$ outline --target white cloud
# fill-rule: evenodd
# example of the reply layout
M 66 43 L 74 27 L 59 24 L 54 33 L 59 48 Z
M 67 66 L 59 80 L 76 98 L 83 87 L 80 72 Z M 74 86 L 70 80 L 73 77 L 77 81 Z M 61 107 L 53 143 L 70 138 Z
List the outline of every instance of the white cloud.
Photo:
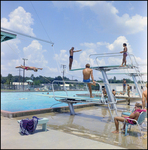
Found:
M 68 64 L 69 58 L 68 54 L 67 56 L 67 51 L 65 50 L 60 50 L 60 54 L 55 54 L 54 58 L 58 63 L 62 64 L 65 63 L 63 64 Z
M 29 46 L 23 48 L 24 56 L 27 60 L 28 58 L 28 62 L 27 63 L 36 67 L 43 67 L 47 65 L 48 63 L 48 62 L 45 58 L 43 53 L 47 51 L 42 49 L 42 45 L 36 40 L 33 40 Z
M 25 11 L 23 7 L 19 6 L 18 8 L 13 11 L 9 14 L 9 20 L 6 18 L 2 18 L 1 21 L 1 27 L 5 27 L 4 28 L 13 30 L 19 32 L 27 34 L 34 36 L 36 35 L 33 32 L 33 28 L 31 28 L 31 24 L 32 25 L 34 24 L 33 19 L 30 13 Z
M 117 52 L 119 52 L 123 50 L 123 43 L 126 43 L 127 44 L 128 52 L 131 53 L 132 53 L 132 49 L 130 43 L 129 45 L 128 41 L 125 36 L 119 36 L 114 42 L 110 44 L 108 43 L 106 47 L 111 51 L 114 52 L 112 51 Z
M 78 1 L 76 2 L 81 8 L 84 7 L 89 7 L 92 11 L 98 15 L 98 20 L 101 25 L 109 32 L 111 31 L 112 32 L 120 34 L 132 34 L 137 33 L 143 30 L 144 30 L 147 25 L 147 17 L 144 17 L 137 14 L 135 16 L 131 16 L 131 17 L 127 14 L 122 14 L 124 15 L 120 16 L 117 15 L 119 11 L 113 6 L 113 3 L 103 1 L 95 2 L 91 3 L 93 2 L 82 1 Z

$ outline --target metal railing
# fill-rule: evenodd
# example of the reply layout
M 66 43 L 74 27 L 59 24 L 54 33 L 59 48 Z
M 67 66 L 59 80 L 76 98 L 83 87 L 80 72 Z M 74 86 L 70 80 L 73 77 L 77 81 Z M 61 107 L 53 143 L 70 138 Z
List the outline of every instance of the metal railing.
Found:
M 63 89 L 66 93 L 67 96 L 69 96 L 68 93 L 68 91 L 65 85 L 65 83 L 69 83 L 80 84 L 84 84 L 86 86 L 86 90 L 83 91 L 87 91 L 89 94 L 88 86 L 87 88 L 87 83 L 78 81 L 64 81 L 58 80 L 54 80 L 52 83 L 52 87 L 54 99 L 57 100 L 59 99 L 56 99 L 55 94 L 55 90 L 54 85 L 55 83 L 60 83 L 58 82 L 63 83 Z M 102 93 L 102 89 L 100 83 L 96 82 L 97 85 L 98 83 L 99 87 L 98 94 L 100 90 L 101 95 Z M 70 89 L 69 91 L 71 91 Z M 91 82 L 90 81 L 90 83 L 91 83 Z M 57 85 L 58 84 L 56 84 L 56 85 Z

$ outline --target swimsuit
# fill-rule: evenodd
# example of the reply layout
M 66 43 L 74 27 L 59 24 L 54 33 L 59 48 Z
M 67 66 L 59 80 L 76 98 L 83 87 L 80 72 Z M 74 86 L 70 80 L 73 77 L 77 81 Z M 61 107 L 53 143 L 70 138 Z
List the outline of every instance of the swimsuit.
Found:
M 139 110 L 141 109 L 136 109 L 138 110 L 134 111 L 134 113 L 138 111 L 140 114 L 143 110 L 145 112 L 147 110 L 143 109 Z M 128 123 L 132 124 L 136 124 L 136 122 L 132 120 L 129 120 L 127 119 Z M 130 117 L 126 117 L 124 118 L 129 118 Z M 132 118 L 131 117 L 131 119 L 132 119 Z
M 124 52 L 123 55 L 127 56 L 127 52 Z
M 73 59 L 73 56 L 68 57 L 72 59 Z
M 126 84 L 123 84 L 123 86 L 126 86 Z
M 27 71 L 29 67 L 25 67 L 25 68 Z
M 84 78 L 83 81 L 84 82 L 89 83 L 90 81 L 90 79 L 85 80 Z

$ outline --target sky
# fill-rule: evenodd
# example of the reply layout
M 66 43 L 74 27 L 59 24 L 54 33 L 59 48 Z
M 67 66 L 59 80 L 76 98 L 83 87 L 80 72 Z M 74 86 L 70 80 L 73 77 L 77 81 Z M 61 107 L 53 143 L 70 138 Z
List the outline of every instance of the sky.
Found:
M 37 76 L 52 77 L 63 76 L 63 65 L 65 65 L 64 74 L 67 78 L 82 81 L 83 77 L 82 74 L 82 70 L 78 71 L 69 71 L 69 51 L 72 46 L 76 50 L 83 50 L 79 52 L 75 52 L 72 67 L 72 69 L 81 68 L 85 68 L 86 63 L 90 63 L 91 66 L 98 66 L 121 65 L 122 61 L 122 54 L 119 52 L 123 50 L 123 43 L 127 43 L 128 53 L 131 54 L 127 56 L 127 64 L 134 64 L 138 63 L 140 72 L 147 73 L 147 1 L 1 1 L 1 27 L 23 34 L 49 41 L 49 43 L 17 34 L 16 39 L 1 43 L 1 72 L 2 76 L 7 76 L 8 74 L 19 75 L 19 69 L 14 67 L 24 64 L 23 58 L 27 59 L 25 62 L 25 66 L 32 66 L 42 68 L 44 69 L 37 72 L 31 71 L 25 71 L 25 76 L 29 77 L 33 74 L 36 78 Z M 128 78 L 133 79 L 125 74 L 119 75 L 115 73 L 122 73 L 135 72 L 135 69 L 121 69 L 119 70 L 112 70 L 107 72 L 109 78 L 116 76 L 117 79 Z M 94 70 L 93 73 L 95 81 L 102 77 L 101 72 Z M 96 54 L 105 54 L 109 57 L 102 57 Z M 147 81 L 147 77 L 143 76 L 143 80 Z M 112 55 L 107 53 L 115 53 L 117 56 Z M 114 73 L 117 75 L 109 75 L 109 73 Z M 20 71 L 20 75 L 23 75 L 23 71 Z M 54 42 L 53 46 L 50 42 Z M 95 54 L 97 55 L 90 55 Z

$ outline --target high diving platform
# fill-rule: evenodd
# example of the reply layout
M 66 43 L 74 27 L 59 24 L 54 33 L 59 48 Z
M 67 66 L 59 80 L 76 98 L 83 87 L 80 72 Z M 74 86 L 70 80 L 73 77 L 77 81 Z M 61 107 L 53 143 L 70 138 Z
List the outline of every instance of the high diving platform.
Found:
M 89 67 L 92 69 L 100 71 L 103 69 L 103 70 L 108 71 L 118 69 L 132 69 L 137 66 L 130 65 L 122 66 L 118 65 L 114 65 L 112 66 L 101 66 Z M 74 71 L 83 70 L 86 68 L 80 68 L 76 69 L 72 69 L 69 71 Z

